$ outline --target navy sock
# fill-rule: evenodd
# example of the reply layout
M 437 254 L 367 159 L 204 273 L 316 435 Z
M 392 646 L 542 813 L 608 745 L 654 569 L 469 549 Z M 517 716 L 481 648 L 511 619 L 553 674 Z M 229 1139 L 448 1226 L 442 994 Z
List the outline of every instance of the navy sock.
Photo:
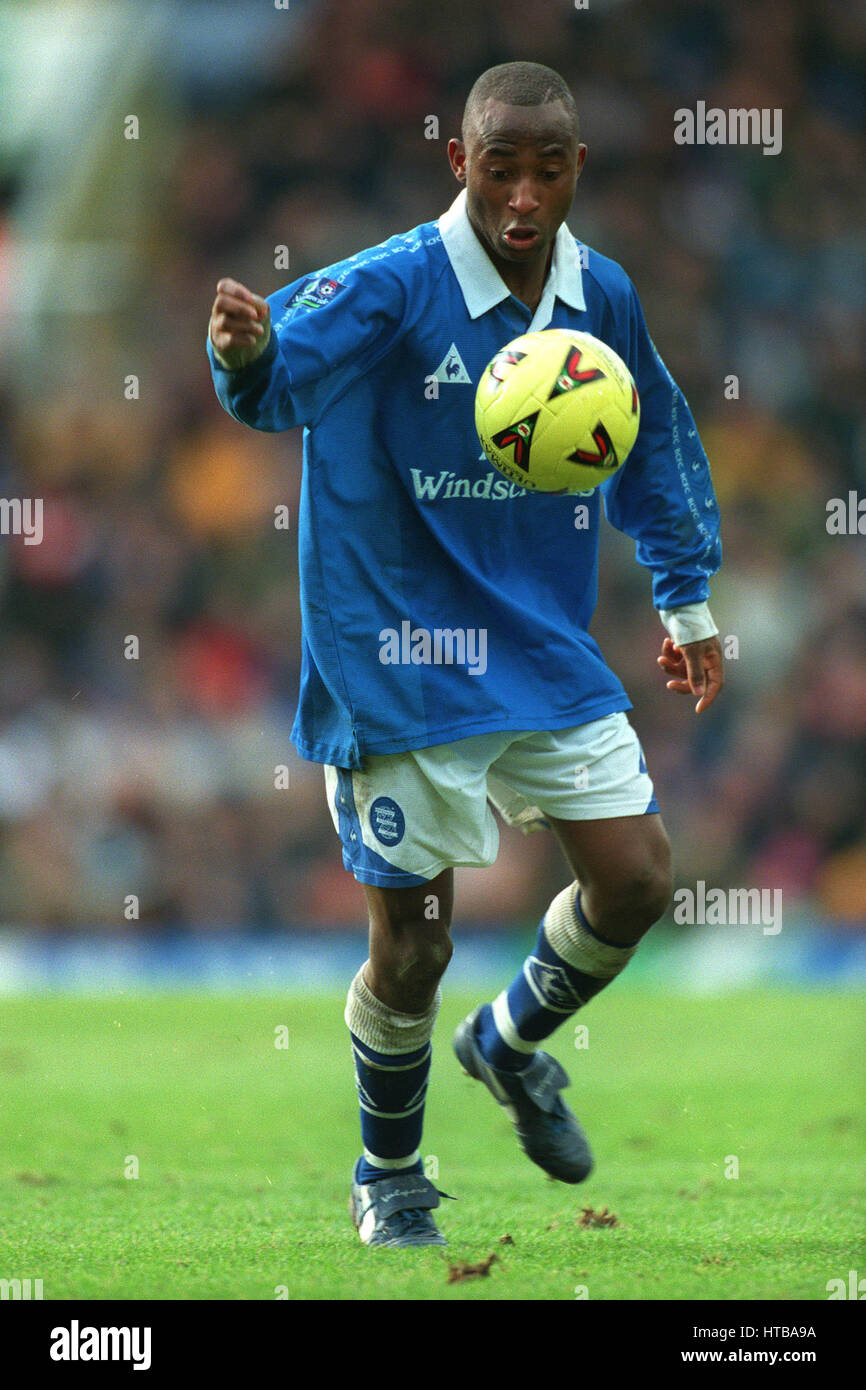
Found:
M 636 948 L 618 946 L 599 937 L 588 924 L 581 908 L 580 895 L 571 888 L 556 897 L 539 928 L 534 950 L 506 991 L 482 1009 L 475 1029 L 480 1050 L 490 1065 L 502 1070 L 519 1071 L 530 1065 L 537 1043 L 547 1038 L 567 1019 L 605 987 L 625 965 Z
M 423 1166 L 419 1150 L 423 1127 L 424 1107 L 429 1076 L 432 1050 L 429 1042 L 415 1051 L 393 1055 L 379 1052 L 364 1043 L 352 1032 L 352 1040 L 364 1152 L 356 1171 L 356 1181 L 367 1183 L 401 1172 L 422 1173 Z

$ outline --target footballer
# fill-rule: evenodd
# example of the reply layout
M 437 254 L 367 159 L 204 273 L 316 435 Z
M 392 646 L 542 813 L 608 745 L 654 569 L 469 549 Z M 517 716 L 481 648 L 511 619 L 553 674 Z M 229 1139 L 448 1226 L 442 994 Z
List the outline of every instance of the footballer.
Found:
M 636 291 L 622 267 L 579 242 L 565 226 L 585 157 L 573 95 L 557 72 L 540 64 L 511 61 L 483 72 L 467 97 L 460 138 L 448 141 L 448 161 L 461 190 L 443 215 L 293 282 L 265 300 L 230 278 L 218 282 L 207 345 L 217 397 L 234 419 L 263 432 L 302 427 L 304 461 L 299 527 L 300 598 L 303 628 L 301 686 L 292 738 L 301 756 L 323 765 L 327 799 L 347 868 L 364 887 L 369 918 L 369 957 L 349 986 L 345 1015 L 353 1049 L 363 1148 L 351 1180 L 351 1211 L 361 1240 L 370 1247 L 445 1244 L 433 1215 L 442 1195 L 424 1173 L 420 1145 L 440 982 L 452 953 L 453 870 L 494 863 L 500 838 L 491 807 L 524 830 L 545 826 L 557 837 L 572 877 L 543 916 L 534 949 L 508 987 L 465 1019 L 453 1039 L 458 1062 L 507 1110 L 527 1157 L 555 1179 L 579 1184 L 594 1164 L 587 1137 L 561 1095 L 569 1077 L 540 1045 L 624 970 L 646 931 L 664 914 L 671 892 L 670 847 L 623 688 L 588 631 L 596 600 L 600 514 L 635 540 L 637 560 L 652 572 L 653 600 L 666 633 L 658 660 L 669 690 L 693 696 L 704 712 L 723 687 L 722 652 L 707 599 L 721 556 L 717 507 L 707 461 L 687 404 L 650 339 Z M 607 342 L 629 366 L 641 399 L 638 439 L 623 468 L 586 496 L 589 524 L 576 530 L 573 498 L 528 492 L 498 475 L 481 451 L 474 425 L 474 391 L 488 361 L 517 335 L 550 327 L 585 331 Z

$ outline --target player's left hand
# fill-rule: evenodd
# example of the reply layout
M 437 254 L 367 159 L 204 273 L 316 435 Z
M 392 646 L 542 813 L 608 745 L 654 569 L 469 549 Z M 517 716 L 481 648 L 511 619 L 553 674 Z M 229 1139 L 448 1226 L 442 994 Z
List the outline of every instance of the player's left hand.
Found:
M 658 663 L 664 672 L 671 677 L 666 684 L 667 689 L 675 692 L 697 696 L 696 713 L 700 713 L 714 701 L 724 685 L 723 658 L 719 636 L 709 638 L 679 646 L 669 637 L 665 637 Z

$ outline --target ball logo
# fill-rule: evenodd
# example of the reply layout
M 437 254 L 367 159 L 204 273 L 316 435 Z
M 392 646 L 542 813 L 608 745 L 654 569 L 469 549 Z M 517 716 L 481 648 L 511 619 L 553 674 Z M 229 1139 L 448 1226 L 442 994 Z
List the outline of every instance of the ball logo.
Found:
M 513 367 L 526 357 L 527 353 L 516 350 L 506 349 L 496 355 L 488 367 L 489 374 L 496 380 L 502 382 L 506 379 Z
M 609 434 L 603 424 L 599 420 L 592 432 L 592 438 L 597 450 L 593 451 L 578 449 L 568 455 L 568 459 L 577 463 L 585 464 L 608 470 L 618 469 L 619 461 Z
M 372 803 L 369 814 L 371 829 L 380 843 L 388 846 L 399 844 L 405 833 L 405 817 L 399 805 L 389 797 L 379 797 Z
M 605 378 L 605 372 L 595 367 L 581 369 L 580 364 L 583 354 L 581 350 L 575 347 L 570 350 L 548 396 L 548 400 L 552 400 L 557 396 L 576 387 L 587 383 Z
M 525 471 L 529 472 L 529 458 L 532 436 L 539 412 L 537 411 L 531 415 L 519 421 L 492 435 L 492 443 L 500 450 L 514 446 L 513 460 L 514 464 Z

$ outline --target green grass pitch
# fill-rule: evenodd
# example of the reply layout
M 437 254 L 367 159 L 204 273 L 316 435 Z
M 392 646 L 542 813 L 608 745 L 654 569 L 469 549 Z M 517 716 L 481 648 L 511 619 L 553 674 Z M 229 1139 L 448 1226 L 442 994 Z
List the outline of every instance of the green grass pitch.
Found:
M 614 987 L 580 1014 L 588 1047 L 575 1049 L 574 1024 L 566 1024 L 550 1045 L 573 1076 L 568 1098 L 590 1134 L 598 1167 L 587 1183 L 573 1188 L 547 1180 L 518 1150 L 507 1118 L 483 1088 L 463 1075 L 450 1049 L 450 1032 L 476 999 L 447 992 L 434 1039 L 434 1063 L 423 1151 L 440 1187 L 460 1200 L 443 1203 L 438 1219 L 450 1242 L 446 1250 L 370 1251 L 360 1246 L 347 1214 L 348 1181 L 359 1140 L 342 996 L 207 995 L 5 998 L 0 1043 L 0 1278 L 42 1278 L 45 1299 L 318 1300 L 827 1299 L 827 1280 L 866 1270 L 864 1244 L 863 999 L 850 993 L 746 992 L 704 999 Z M 487 1275 L 448 1283 L 449 1266 L 483 1261 L 496 1253 Z M 614 1212 L 618 1226 L 587 1228 L 578 1223 L 583 1207 Z

